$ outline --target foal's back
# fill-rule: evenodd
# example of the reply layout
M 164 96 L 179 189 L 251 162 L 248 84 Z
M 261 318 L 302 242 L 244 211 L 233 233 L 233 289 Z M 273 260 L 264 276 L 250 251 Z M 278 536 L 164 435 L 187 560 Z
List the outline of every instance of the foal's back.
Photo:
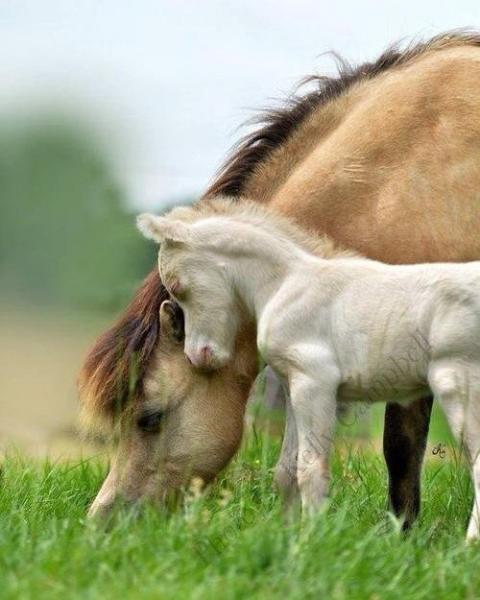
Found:
M 310 343 L 314 354 L 334 354 L 341 372 L 342 388 L 342 399 L 363 399 L 373 393 L 371 400 L 411 400 L 422 396 L 427 391 L 429 363 L 447 355 L 450 361 L 464 361 L 466 356 L 480 364 L 480 262 L 412 265 L 389 265 L 365 259 L 342 258 L 336 259 L 307 261 L 280 293 L 281 299 L 270 308 L 270 317 L 276 321 L 276 328 L 284 337 L 283 344 L 293 348 Z M 372 392 L 372 388 L 378 387 L 378 381 L 383 389 Z M 396 385 L 390 380 L 396 378 Z
M 388 332 L 408 328 L 423 331 L 426 337 L 431 336 L 430 342 L 433 348 L 440 331 L 448 324 L 455 322 L 454 329 L 463 337 L 471 331 L 476 337 L 479 330 L 471 329 L 480 320 L 480 261 L 465 263 L 436 263 L 416 265 L 389 265 L 370 260 L 345 259 L 331 262 L 339 264 L 339 290 L 334 302 L 334 318 L 338 324 L 342 319 L 342 315 L 346 317 L 342 326 L 355 330 L 369 330 L 371 335 L 384 333 L 383 347 L 388 343 Z

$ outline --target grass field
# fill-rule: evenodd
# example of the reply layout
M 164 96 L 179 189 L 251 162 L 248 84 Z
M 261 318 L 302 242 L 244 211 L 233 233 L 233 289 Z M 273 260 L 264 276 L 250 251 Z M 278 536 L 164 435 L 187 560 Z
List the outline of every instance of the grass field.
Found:
M 105 473 L 105 465 L 92 461 L 51 464 L 7 456 L 3 462 L 0 492 L 0 598 L 20 598 L 309 598 L 402 599 L 480 598 L 480 547 L 465 545 L 463 540 L 471 499 L 469 476 L 450 448 L 445 458 L 429 457 L 424 476 L 422 521 L 406 539 L 399 532 L 399 525 L 386 511 L 386 475 L 382 458 L 370 448 L 344 445 L 336 451 L 332 493 L 328 508 L 314 521 L 287 527 L 282 518 L 279 502 L 272 485 L 272 470 L 278 450 L 278 442 L 265 435 L 251 434 L 237 459 L 206 497 L 191 493 L 184 511 L 168 516 L 148 506 L 140 515 L 119 510 L 105 526 L 85 522 L 85 511 Z

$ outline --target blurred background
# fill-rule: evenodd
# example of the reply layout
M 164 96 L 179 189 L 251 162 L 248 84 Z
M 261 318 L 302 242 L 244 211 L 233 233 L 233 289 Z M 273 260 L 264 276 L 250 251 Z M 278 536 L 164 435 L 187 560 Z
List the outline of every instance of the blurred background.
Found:
M 134 3 L 121 0 L 4 0 L 0 5 L 0 339 L 0 450 L 14 446 L 33 455 L 69 456 L 82 451 L 74 434 L 77 409 L 75 380 L 83 355 L 98 333 L 109 324 L 154 262 L 155 249 L 140 238 L 134 227 L 134 213 L 146 208 L 158 211 L 176 203 L 190 202 L 201 193 L 240 134 L 236 128 L 259 108 L 273 104 L 290 92 L 299 79 L 313 72 L 333 73 L 335 64 L 325 52 L 334 49 L 354 63 L 372 59 L 394 40 L 428 37 L 451 28 L 480 26 L 480 5 L 477 0 L 401 2 L 295 0 L 174 2 L 138 0 Z

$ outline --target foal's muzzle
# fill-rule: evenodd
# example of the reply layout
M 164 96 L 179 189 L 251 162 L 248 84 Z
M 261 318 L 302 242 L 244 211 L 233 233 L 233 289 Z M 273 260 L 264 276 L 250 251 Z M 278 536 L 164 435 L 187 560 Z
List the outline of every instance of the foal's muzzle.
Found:
M 224 366 L 228 360 L 228 357 L 222 355 L 223 353 L 216 351 L 209 345 L 205 345 L 197 349 L 185 351 L 185 355 L 189 363 L 196 368 L 204 370 L 215 370 Z

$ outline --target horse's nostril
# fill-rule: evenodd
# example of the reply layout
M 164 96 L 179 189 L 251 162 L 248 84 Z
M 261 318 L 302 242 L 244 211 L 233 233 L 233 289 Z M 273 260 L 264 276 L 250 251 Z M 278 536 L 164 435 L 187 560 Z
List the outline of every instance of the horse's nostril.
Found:
M 193 365 L 193 363 L 189 356 L 187 355 L 189 354 L 186 354 L 184 355 L 187 361 L 190 365 Z

